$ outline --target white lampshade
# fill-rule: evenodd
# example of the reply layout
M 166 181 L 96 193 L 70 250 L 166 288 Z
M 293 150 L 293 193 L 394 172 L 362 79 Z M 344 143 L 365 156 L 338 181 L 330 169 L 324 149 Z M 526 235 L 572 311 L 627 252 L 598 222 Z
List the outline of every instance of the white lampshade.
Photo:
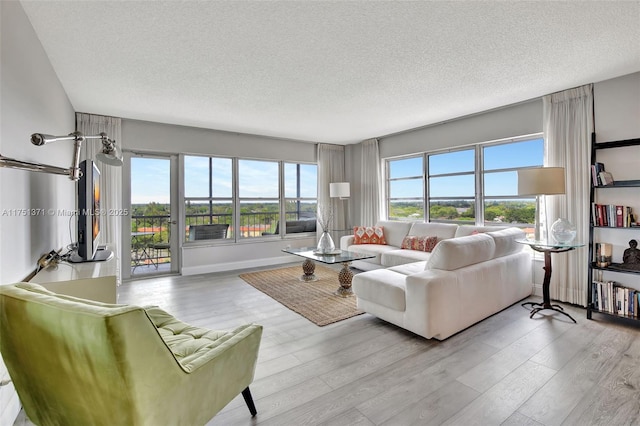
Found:
M 349 182 L 339 182 L 335 183 L 330 183 L 330 198 L 339 198 L 341 199 L 350 197 L 350 186 Z
M 517 170 L 518 178 L 518 195 L 542 195 L 565 194 L 565 181 L 564 168 L 560 167 L 544 167 L 540 168 L 536 168 Z

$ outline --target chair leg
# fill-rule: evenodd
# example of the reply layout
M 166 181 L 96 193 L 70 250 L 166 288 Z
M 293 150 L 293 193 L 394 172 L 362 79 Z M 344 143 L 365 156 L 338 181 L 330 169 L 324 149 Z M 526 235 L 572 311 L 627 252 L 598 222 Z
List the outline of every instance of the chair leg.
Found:
M 257 412 L 252 396 L 250 392 L 249 387 L 246 387 L 242 392 L 243 397 L 247 405 L 252 416 L 253 418 L 257 413 Z

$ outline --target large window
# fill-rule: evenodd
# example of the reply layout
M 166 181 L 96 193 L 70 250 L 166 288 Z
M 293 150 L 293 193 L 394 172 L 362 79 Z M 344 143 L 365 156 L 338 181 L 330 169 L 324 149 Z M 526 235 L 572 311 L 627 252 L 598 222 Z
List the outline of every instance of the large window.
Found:
M 317 210 L 317 165 L 313 164 L 284 163 L 285 214 L 286 221 L 296 220 L 315 219 Z
M 241 160 L 237 161 L 239 165 L 238 176 L 238 186 L 240 209 L 239 237 L 245 238 L 258 237 L 270 229 L 272 224 L 279 220 L 280 212 L 279 185 L 279 163 L 273 161 Z
M 184 164 L 186 241 L 225 239 L 237 240 L 287 234 L 286 226 L 280 227 L 281 223 L 307 219 L 314 222 L 317 202 L 317 166 L 313 164 L 289 163 L 273 161 L 214 157 L 184 156 Z M 289 232 L 308 232 L 306 228 L 302 231 L 298 228 Z M 281 220 L 284 214 L 285 220 Z
M 435 222 L 475 222 L 475 149 L 466 149 L 458 151 L 428 155 L 428 188 L 429 220 Z
M 475 223 L 482 224 L 509 223 L 524 227 L 534 224 L 535 208 L 535 198 L 517 196 L 517 169 L 543 166 L 544 143 L 542 137 L 529 137 L 505 141 L 478 144 L 473 146 L 445 152 L 432 152 L 417 156 L 387 160 L 387 194 L 388 218 L 396 220 L 415 220 L 423 218 L 432 222 Z
M 529 167 L 539 167 L 543 166 L 544 142 L 542 138 L 483 146 L 484 222 L 488 224 L 492 223 L 535 224 L 535 199 L 530 197 L 525 198 L 517 196 L 517 169 Z
M 233 168 L 232 158 L 209 157 L 184 156 L 185 205 L 185 221 L 186 229 L 185 240 L 190 241 L 205 239 L 234 238 Z M 221 226 L 208 226 L 217 224 Z
M 398 220 L 415 220 L 424 218 L 424 175 L 423 156 L 392 160 L 388 161 L 387 174 L 388 213 L 389 219 Z

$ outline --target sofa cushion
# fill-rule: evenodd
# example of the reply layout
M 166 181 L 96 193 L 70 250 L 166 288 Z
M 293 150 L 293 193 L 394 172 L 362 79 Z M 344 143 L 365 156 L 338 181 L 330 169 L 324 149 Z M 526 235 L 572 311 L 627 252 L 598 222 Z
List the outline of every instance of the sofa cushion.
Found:
M 409 235 L 432 236 L 438 237 L 438 240 L 446 239 L 454 237 L 458 226 L 457 224 L 426 222 L 414 222 L 407 234 Z
M 462 225 L 458 227 L 455 233 L 455 238 L 470 235 L 474 235 L 478 233 L 484 233 L 492 231 L 500 230 L 501 229 L 505 229 L 505 227 L 489 226 Z
M 431 253 L 422 251 L 415 250 L 399 249 L 393 250 L 382 253 L 381 258 L 381 264 L 385 267 L 391 267 L 419 261 L 427 261 L 431 255 Z
M 429 257 L 425 269 L 437 269 L 450 271 L 491 259 L 494 257 L 495 249 L 495 242 L 493 237 L 489 235 L 480 233 L 479 234 L 456 238 L 448 239 L 440 241 Z
M 363 244 L 379 244 L 383 245 L 387 243 L 386 242 L 384 232 L 384 227 L 380 226 L 369 227 L 359 226 L 355 226 L 354 229 L 354 244 L 358 245 Z
M 385 239 L 387 244 L 398 248 L 400 247 L 405 236 L 409 234 L 409 230 L 413 222 L 393 221 L 378 221 L 375 226 L 380 226 L 384 227 L 384 231 Z
M 525 238 L 525 232 L 518 228 L 514 227 L 507 228 L 497 231 L 487 232 L 487 234 L 494 238 L 495 246 L 495 252 L 494 257 L 500 257 L 519 252 L 524 248 L 524 244 L 516 243 L 516 240 Z
M 387 269 L 390 271 L 396 272 L 407 276 L 419 273 L 425 271 L 426 261 L 418 261 L 416 262 L 408 263 L 396 266 L 390 267 Z
M 375 255 L 375 258 L 364 259 L 361 261 L 372 263 L 381 264 L 381 255 L 386 252 L 398 250 L 399 248 L 387 245 L 365 244 L 360 245 L 352 245 L 347 247 L 346 249 L 351 252 L 370 254 Z
M 439 239 L 435 236 L 421 236 L 407 235 L 403 240 L 401 247 L 401 249 L 414 250 L 426 252 L 431 252 L 437 243 Z
M 405 289 L 405 280 L 406 276 L 386 269 L 379 269 L 374 271 L 370 271 L 355 275 L 353 281 L 353 289 L 359 299 L 361 299 L 378 304 L 397 311 L 404 311 L 406 306 Z

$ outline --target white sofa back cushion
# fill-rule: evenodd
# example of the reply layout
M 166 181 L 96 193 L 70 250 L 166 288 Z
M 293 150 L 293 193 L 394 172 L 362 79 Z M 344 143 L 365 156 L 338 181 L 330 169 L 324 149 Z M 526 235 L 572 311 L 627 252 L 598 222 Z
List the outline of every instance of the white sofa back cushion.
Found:
M 489 226 L 464 225 L 460 225 L 455 233 L 455 238 L 459 237 L 477 234 L 478 233 L 485 233 L 491 231 L 497 231 L 495 230 L 505 229 L 505 227 Z
M 412 225 L 407 235 L 418 236 L 436 236 L 440 240 L 452 238 L 454 237 L 458 228 L 457 224 L 436 223 L 416 222 L 412 224 Z
M 401 247 L 403 239 L 407 234 L 413 222 L 391 221 L 380 221 L 375 225 L 384 227 L 383 231 L 387 245 L 389 245 L 397 247 Z
M 489 260 L 494 257 L 495 249 L 495 239 L 488 234 L 479 234 L 456 238 L 442 240 L 437 244 L 427 262 L 425 270 L 436 269 L 451 271 L 470 265 Z
M 525 233 L 520 229 L 515 227 L 511 227 L 502 230 L 489 232 L 486 233 L 495 239 L 495 252 L 494 257 L 500 257 L 519 252 L 524 248 L 524 244 L 516 243 L 516 240 L 525 238 Z

